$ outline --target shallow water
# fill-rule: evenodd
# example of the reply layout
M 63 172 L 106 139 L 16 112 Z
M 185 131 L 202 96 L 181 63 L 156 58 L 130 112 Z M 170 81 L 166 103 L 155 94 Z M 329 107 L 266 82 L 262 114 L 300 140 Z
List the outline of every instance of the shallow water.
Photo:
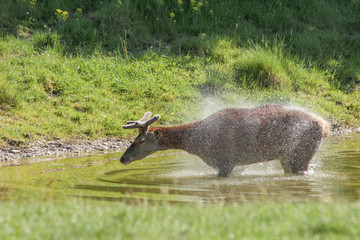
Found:
M 183 152 L 161 152 L 142 160 L 126 166 L 121 164 L 119 160 L 121 153 L 116 153 L 59 159 L 50 159 L 40 162 L 36 159 L 26 159 L 21 166 L 0 166 L 0 199 L 4 201 L 20 198 L 47 199 L 57 199 L 64 197 L 88 198 L 98 200 L 137 202 L 148 201 L 183 202 L 201 202 L 224 201 L 235 202 L 261 200 L 292 201 L 333 201 L 339 199 L 354 201 L 360 200 L 360 133 L 355 135 L 327 138 L 310 165 L 309 170 L 305 176 L 286 176 L 283 172 L 279 161 L 274 161 L 241 167 L 237 167 L 229 178 L 224 179 L 216 177 L 216 172 L 196 157 Z

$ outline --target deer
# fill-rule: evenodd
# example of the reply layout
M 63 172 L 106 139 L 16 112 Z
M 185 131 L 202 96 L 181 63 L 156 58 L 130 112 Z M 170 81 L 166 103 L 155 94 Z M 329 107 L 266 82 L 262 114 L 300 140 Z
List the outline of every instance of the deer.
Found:
M 330 134 L 330 124 L 320 116 L 308 112 L 294 107 L 278 105 L 266 105 L 250 108 L 226 108 L 217 112 L 202 120 L 187 124 L 171 127 L 148 127 L 161 118 L 159 114 L 151 118 L 151 112 L 146 112 L 143 118 L 138 121 L 127 121 L 127 125 L 123 125 L 123 129 L 139 129 L 139 134 L 121 157 L 120 162 L 126 165 L 134 161 L 142 159 L 155 152 L 170 149 L 179 149 L 200 157 L 205 163 L 218 171 L 218 177 L 228 177 L 236 166 L 246 165 L 273 160 L 279 160 L 285 174 L 304 175 L 307 171 L 311 160 L 321 145 L 323 138 Z

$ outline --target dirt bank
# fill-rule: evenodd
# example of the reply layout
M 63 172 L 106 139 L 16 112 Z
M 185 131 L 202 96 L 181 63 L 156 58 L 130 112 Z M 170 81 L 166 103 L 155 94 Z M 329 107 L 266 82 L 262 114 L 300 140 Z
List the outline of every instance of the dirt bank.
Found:
M 109 138 L 105 139 L 100 139 L 91 141 L 89 140 L 77 140 L 70 142 L 64 141 L 60 139 L 52 141 L 40 141 L 27 144 L 23 146 L 14 146 L 8 145 L 4 146 L 0 146 L 0 163 L 8 162 L 12 162 L 22 158 L 30 158 L 44 156 L 59 156 L 71 153 L 79 153 L 102 152 L 113 151 L 117 149 L 123 149 L 130 145 L 130 141 L 116 138 Z

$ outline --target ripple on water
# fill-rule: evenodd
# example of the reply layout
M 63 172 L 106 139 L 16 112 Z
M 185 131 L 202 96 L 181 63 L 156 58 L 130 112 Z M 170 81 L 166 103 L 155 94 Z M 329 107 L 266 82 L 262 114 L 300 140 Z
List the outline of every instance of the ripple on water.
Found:
M 45 197 L 71 196 L 112 201 L 145 201 L 149 200 L 154 201 L 184 202 L 229 201 L 277 200 L 284 201 L 304 201 L 309 200 L 332 201 L 336 199 L 360 200 L 360 149 L 360 137 L 351 138 L 345 137 L 327 140 L 310 164 L 308 172 L 303 176 L 295 176 L 285 175 L 278 160 L 245 166 L 237 166 L 229 178 L 218 178 L 215 171 L 198 158 L 184 153 L 165 152 L 125 166 L 114 160 L 119 158 L 120 153 L 115 153 L 75 158 L 60 159 L 48 162 L 38 162 L 16 166 L 4 166 L 0 168 L 1 199 L 7 198 L 11 199 L 19 195 L 23 195 L 33 198 L 47 196 Z

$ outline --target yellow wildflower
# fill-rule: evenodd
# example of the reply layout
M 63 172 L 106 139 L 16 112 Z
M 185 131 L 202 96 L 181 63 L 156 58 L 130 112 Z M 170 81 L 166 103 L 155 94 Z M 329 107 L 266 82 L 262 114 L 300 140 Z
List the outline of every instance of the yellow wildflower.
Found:
M 55 14 L 60 15 L 62 12 L 62 10 L 58 9 L 57 8 Z
M 175 13 L 171 12 L 170 15 L 171 18 L 174 18 L 175 17 Z
M 36 0 L 30 0 L 28 1 L 30 5 L 35 6 L 36 4 Z
M 178 5 L 182 5 L 183 3 L 183 1 L 181 0 L 177 0 Z
M 62 17 L 64 18 L 65 21 L 68 17 L 68 11 L 63 11 L 62 13 Z
M 77 13 L 82 14 L 82 9 L 81 8 L 77 8 L 76 11 Z
M 208 11 L 212 14 L 213 12 L 213 10 Z
M 203 6 L 203 2 L 198 2 L 197 6 L 199 7 L 197 8 L 201 8 Z

